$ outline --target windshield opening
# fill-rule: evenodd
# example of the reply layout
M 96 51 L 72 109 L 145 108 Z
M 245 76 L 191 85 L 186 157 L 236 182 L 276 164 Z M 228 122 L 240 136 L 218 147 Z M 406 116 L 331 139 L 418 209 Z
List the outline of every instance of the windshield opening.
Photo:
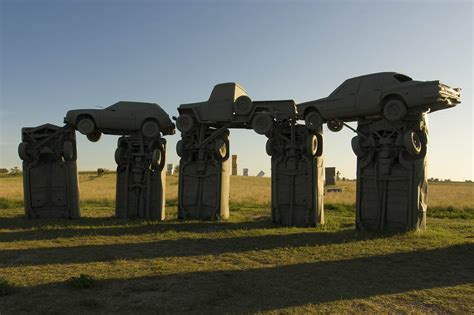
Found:
M 394 77 L 400 82 L 405 82 L 412 81 L 412 78 L 409 77 L 405 75 L 399 74 L 395 74 Z

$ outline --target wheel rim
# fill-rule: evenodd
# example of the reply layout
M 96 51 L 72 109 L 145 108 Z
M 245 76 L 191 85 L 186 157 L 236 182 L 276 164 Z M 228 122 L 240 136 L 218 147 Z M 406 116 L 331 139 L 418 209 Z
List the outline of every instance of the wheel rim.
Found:
M 186 114 L 185 115 L 179 116 L 177 122 L 177 128 L 182 132 L 186 132 L 190 131 L 193 127 L 194 123 L 193 122 L 193 118 Z
M 161 153 L 159 149 L 155 149 L 153 152 L 152 157 L 152 166 L 155 167 L 160 165 L 161 159 Z
M 399 100 L 389 100 L 385 105 L 383 111 L 385 118 L 391 121 L 395 121 L 403 119 L 406 113 L 406 108 L 403 102 Z
M 314 156 L 316 153 L 318 149 L 318 140 L 316 135 L 310 135 L 308 141 L 308 147 L 307 149 L 309 154 Z
M 338 121 L 331 121 L 327 123 L 328 128 L 332 131 L 335 132 L 340 131 L 343 127 L 343 123 Z
M 218 155 L 219 154 L 221 158 L 225 158 L 225 157 L 227 153 L 227 147 L 225 142 L 223 140 L 220 144 L 219 142 L 217 146 Z
M 92 120 L 87 118 L 80 120 L 80 121 L 78 125 L 78 130 L 82 133 L 87 135 L 93 132 L 95 128 L 95 126 Z
M 254 120 L 254 122 L 253 127 L 256 132 L 260 134 L 265 134 L 270 131 L 271 131 L 272 121 L 271 117 L 264 115 L 258 115 Z
M 236 114 L 244 114 L 248 113 L 251 109 L 252 107 L 252 103 L 250 99 L 246 96 L 239 96 L 235 102 L 235 110 Z
M 395 104 L 390 104 L 388 108 L 388 115 L 392 117 L 397 117 L 400 111 L 399 107 Z
M 159 131 L 159 129 L 156 123 L 154 122 L 146 122 L 143 126 L 142 131 L 145 136 L 150 137 L 154 137 L 158 135 Z
M 421 151 L 421 141 L 419 137 L 416 133 L 413 132 L 411 136 L 413 145 L 415 149 L 416 153 L 417 152 Z
M 305 123 L 308 128 L 312 130 L 316 130 L 320 128 L 323 122 L 318 112 L 311 112 L 306 116 Z

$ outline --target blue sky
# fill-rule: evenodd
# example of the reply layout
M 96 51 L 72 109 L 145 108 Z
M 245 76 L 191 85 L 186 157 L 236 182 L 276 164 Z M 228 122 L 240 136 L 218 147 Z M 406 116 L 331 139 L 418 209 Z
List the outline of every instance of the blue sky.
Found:
M 294 99 L 297 103 L 325 97 L 346 78 L 379 71 L 399 71 L 420 80 L 439 80 L 462 89 L 463 102 L 455 109 L 431 113 L 428 176 L 461 180 L 473 178 L 472 88 L 473 84 L 473 1 L 467 1 L 240 1 L 40 1 L 2 1 L 1 5 L 1 34 L 0 167 L 21 166 L 16 153 L 21 127 L 51 123 L 61 125 L 64 114 L 70 109 L 110 105 L 121 99 L 159 103 L 170 115 L 177 115 L 177 106 L 182 103 L 206 100 L 214 84 L 231 81 L 240 82 L 254 100 L 275 99 Z M 253 175 L 262 169 L 269 175 L 270 161 L 264 150 L 266 138 L 248 130 L 231 130 L 231 153 L 239 155 L 239 173 L 246 166 Z M 325 166 L 336 166 L 346 177 L 355 178 L 355 157 L 350 148 L 351 130 L 345 129 L 338 133 L 325 132 Z M 113 157 L 117 136 L 104 136 L 99 143 L 91 143 L 78 133 L 79 169 L 115 168 Z M 175 148 L 179 135 L 168 137 L 168 162 L 178 163 Z

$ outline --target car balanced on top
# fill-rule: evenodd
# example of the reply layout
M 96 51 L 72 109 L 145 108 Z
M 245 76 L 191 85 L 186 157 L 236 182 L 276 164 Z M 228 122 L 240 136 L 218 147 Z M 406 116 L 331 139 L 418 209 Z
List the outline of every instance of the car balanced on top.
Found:
M 176 128 L 182 132 L 183 139 L 177 143 L 177 153 L 181 157 L 194 148 L 201 148 L 208 147 L 215 139 L 215 152 L 220 159 L 225 160 L 228 156 L 228 133 L 227 128 L 235 128 L 252 129 L 259 134 L 266 135 L 270 134 L 276 124 L 281 124 L 288 121 L 296 119 L 296 109 L 294 100 L 258 101 L 252 101 L 245 91 L 239 84 L 231 82 L 219 84 L 214 87 L 208 100 L 203 102 L 183 104 L 178 107 L 179 115 L 176 119 Z
M 68 111 L 64 120 L 65 123 L 73 127 L 86 136 L 91 141 L 95 142 L 100 139 L 101 133 L 117 135 L 135 134 L 140 132 L 146 138 L 155 138 L 161 135 L 172 135 L 175 131 L 175 127 L 168 115 L 158 104 L 140 102 L 120 101 L 104 109 L 81 109 Z
M 275 123 L 297 118 L 294 100 L 260 101 L 252 101 L 243 88 L 238 83 L 231 83 L 224 83 L 216 85 L 207 101 L 188 104 L 183 104 L 178 107 L 179 116 L 176 120 L 176 127 L 183 133 L 188 133 L 194 130 L 198 124 L 218 128 L 225 126 L 229 128 L 239 128 L 252 129 L 259 134 L 265 134 L 271 131 Z
M 307 127 L 312 130 L 318 130 L 325 122 L 331 131 L 337 132 L 343 128 L 344 122 L 361 121 L 368 119 L 380 119 L 392 126 L 394 130 L 400 131 L 400 123 L 410 116 L 427 111 L 431 112 L 452 107 L 460 103 L 460 89 L 450 87 L 438 81 L 415 81 L 405 75 L 394 72 L 382 72 L 352 78 L 345 81 L 327 97 L 313 101 L 297 104 L 298 119 L 304 119 Z M 417 155 L 421 153 L 424 139 L 420 138 L 419 130 L 405 130 L 399 136 L 397 143 L 405 148 L 410 155 Z M 352 147 L 356 155 L 360 156 L 365 151 L 361 148 L 368 143 L 365 138 L 357 136 L 352 141 Z
M 327 97 L 313 101 L 302 103 L 297 105 L 299 119 L 304 119 L 308 128 L 315 130 L 321 127 L 322 123 L 327 123 L 328 128 L 332 131 L 341 131 L 344 122 L 356 121 L 360 119 L 382 116 L 387 121 L 394 122 L 403 120 L 407 114 L 415 112 L 435 111 L 452 107 L 460 102 L 460 89 L 450 87 L 438 81 L 416 81 L 405 75 L 394 72 L 383 72 L 354 77 L 345 81 Z

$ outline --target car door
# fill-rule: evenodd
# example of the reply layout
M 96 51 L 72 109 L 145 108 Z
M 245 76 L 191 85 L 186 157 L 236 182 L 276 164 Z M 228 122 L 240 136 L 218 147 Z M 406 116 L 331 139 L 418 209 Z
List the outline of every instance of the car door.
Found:
M 381 93 L 382 82 L 380 78 L 374 77 L 364 77 L 361 82 L 358 94 L 357 93 L 356 104 L 357 112 L 361 115 L 374 115 L 380 113 L 381 109 L 379 108 Z
M 129 103 L 125 104 L 121 104 L 124 106 L 111 106 L 105 109 L 100 113 L 101 123 L 103 129 L 116 131 L 127 130 L 132 130 L 136 129 L 135 126 L 136 115 L 133 109 L 133 104 Z
M 355 78 L 346 81 L 331 94 L 326 100 L 326 104 L 324 105 L 326 114 L 323 114 L 324 117 L 328 119 L 339 118 L 343 119 L 344 118 L 353 117 L 357 112 L 355 105 L 356 96 L 359 88 L 360 80 L 359 78 Z
M 232 120 L 233 108 L 233 98 L 229 98 L 224 100 L 212 100 L 207 102 L 206 106 L 204 106 L 204 116 L 208 122 L 228 122 Z

